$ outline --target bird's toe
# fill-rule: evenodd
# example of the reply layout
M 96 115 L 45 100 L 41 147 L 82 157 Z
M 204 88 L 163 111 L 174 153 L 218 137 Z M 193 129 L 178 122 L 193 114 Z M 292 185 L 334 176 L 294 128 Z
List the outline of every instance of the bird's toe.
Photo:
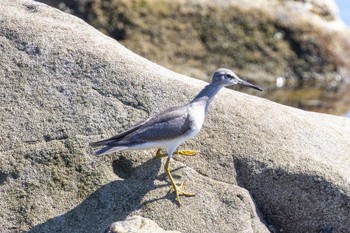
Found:
M 177 149 L 176 154 L 187 156 L 193 156 L 201 152 L 198 150 L 178 150 Z

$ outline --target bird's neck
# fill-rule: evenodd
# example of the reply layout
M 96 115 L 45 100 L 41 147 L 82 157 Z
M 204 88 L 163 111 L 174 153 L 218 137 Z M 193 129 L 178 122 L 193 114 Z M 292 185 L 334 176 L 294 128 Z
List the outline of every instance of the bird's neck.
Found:
M 222 87 L 222 86 L 211 83 L 210 83 L 201 91 L 199 93 L 191 102 L 191 103 L 198 102 L 204 102 L 205 106 L 205 112 L 207 112 L 210 103 L 214 97 Z

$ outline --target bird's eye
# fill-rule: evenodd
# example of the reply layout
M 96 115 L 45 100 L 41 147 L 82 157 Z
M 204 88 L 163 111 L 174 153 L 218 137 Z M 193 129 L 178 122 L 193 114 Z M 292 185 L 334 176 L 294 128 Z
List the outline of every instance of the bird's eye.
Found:
M 229 74 L 226 74 L 226 77 L 230 80 L 234 79 L 233 78 L 233 76 Z

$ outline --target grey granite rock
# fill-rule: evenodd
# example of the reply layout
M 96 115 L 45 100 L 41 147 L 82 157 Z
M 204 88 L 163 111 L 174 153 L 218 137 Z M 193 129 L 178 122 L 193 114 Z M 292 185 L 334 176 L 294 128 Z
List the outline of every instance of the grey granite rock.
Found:
M 184 232 L 269 232 L 268 228 L 276 232 L 315 232 L 330 228 L 337 232 L 343 232 L 350 228 L 349 212 L 350 120 L 345 118 L 307 112 L 284 106 L 259 98 L 229 90 L 223 90 L 212 103 L 207 121 L 198 137 L 186 143 L 182 148 L 200 149 L 201 155 L 189 158 L 177 157 L 172 167 L 175 180 L 185 180 L 186 190 L 197 193 L 196 197 L 183 199 L 184 206 L 179 208 L 174 201 L 174 193 L 168 193 L 169 184 L 163 171 L 162 161 L 154 157 L 155 151 L 131 151 L 95 158 L 88 143 L 109 136 L 166 107 L 187 103 L 206 83 L 177 74 L 138 56 L 77 18 L 44 5 L 30 1 L 15 1 L 5 0 L 0 6 L 0 131 L 0 221 L 3 227 L 2 232 L 104 232 L 113 222 L 125 220 L 129 216 L 138 215 L 152 219 L 164 229 Z
M 155 222 L 149 219 L 141 217 L 142 216 L 135 216 L 129 217 L 123 221 L 116 222 L 112 224 L 111 225 L 107 231 L 107 233 L 181 233 L 177 231 L 166 231 L 158 226 Z

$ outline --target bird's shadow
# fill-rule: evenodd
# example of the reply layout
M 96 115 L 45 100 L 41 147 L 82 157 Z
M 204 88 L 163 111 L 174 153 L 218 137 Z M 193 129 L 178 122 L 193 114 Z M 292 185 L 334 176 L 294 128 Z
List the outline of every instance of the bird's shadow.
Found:
M 149 200 L 145 203 L 141 203 L 144 196 L 150 191 L 160 187 L 153 184 L 155 179 L 165 180 L 164 174 L 157 176 L 161 166 L 161 159 L 157 158 L 152 158 L 135 168 L 131 168 L 130 160 L 123 158 L 122 161 L 114 161 L 113 165 L 115 173 L 125 179 L 113 181 L 101 187 L 90 195 L 81 203 L 69 211 L 34 227 L 28 232 L 32 233 L 47 232 L 104 232 L 112 222 L 123 220 L 132 212 L 140 208 L 145 204 L 156 200 Z M 170 198 L 168 194 L 161 198 Z

